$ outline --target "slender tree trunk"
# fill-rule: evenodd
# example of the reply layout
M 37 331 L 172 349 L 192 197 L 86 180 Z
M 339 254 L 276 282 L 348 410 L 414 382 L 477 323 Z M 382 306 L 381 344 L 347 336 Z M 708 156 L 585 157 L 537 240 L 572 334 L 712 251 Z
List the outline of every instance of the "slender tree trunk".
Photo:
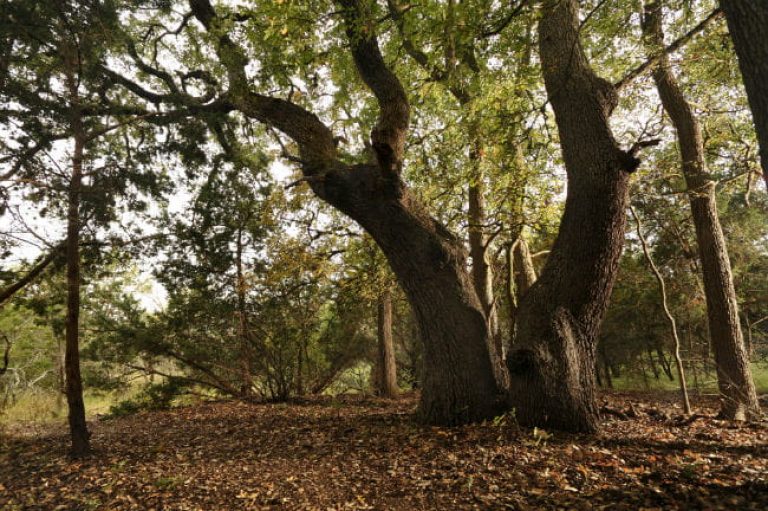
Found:
M 721 0 L 720 5 L 725 13 L 730 34 L 734 44 L 756 130 L 759 146 L 763 178 L 768 189 L 768 3 L 764 0 Z
M 676 129 L 682 160 L 682 166 L 687 185 L 699 249 L 707 307 L 710 333 L 717 371 L 719 388 L 722 398 L 721 415 L 726 418 L 742 420 L 760 412 L 740 324 L 736 296 L 725 238 L 720 224 L 715 195 L 715 184 L 707 175 L 703 141 L 700 125 L 673 75 L 668 58 L 663 57 L 654 70 L 653 75 L 664 107 Z M 654 48 L 663 45 L 663 34 L 661 22 L 662 5 L 658 2 L 647 3 L 643 26 L 649 47 Z
M 243 254 L 243 236 L 242 227 L 238 227 L 236 243 L 236 288 L 238 319 L 238 331 L 240 343 L 241 363 L 241 393 L 245 398 L 252 394 L 253 385 L 252 364 L 252 353 L 250 341 L 246 303 L 246 288 L 243 269 L 242 252 Z
M 304 394 L 304 383 L 303 354 L 303 350 L 300 344 L 297 354 L 297 362 L 296 385 L 296 395 L 301 396 Z
M 90 435 L 87 428 L 80 366 L 79 343 L 80 281 L 80 261 L 79 246 L 80 216 L 79 212 L 81 191 L 84 142 L 85 137 L 80 118 L 77 113 L 73 121 L 74 141 L 74 150 L 72 162 L 72 172 L 69 185 L 68 202 L 66 255 L 67 279 L 67 312 L 65 332 L 65 359 L 66 391 L 68 406 L 68 419 L 71 437 L 71 454 L 77 458 L 90 454 Z
M 493 289 L 493 273 L 488 254 L 487 237 L 484 231 L 486 220 L 483 177 L 479 160 L 480 148 L 472 148 L 475 172 L 468 190 L 468 210 L 470 255 L 472 260 L 472 278 L 479 299 L 487 319 L 491 336 L 495 339 L 494 345 L 500 358 L 501 356 L 499 327 Z
M 657 365 L 652 353 L 652 349 L 649 343 L 646 347 L 646 352 L 650 369 L 653 374 L 654 378 L 658 381 L 660 378 L 660 373 Z
M 617 102 L 617 94 L 609 83 L 595 75 L 591 69 L 579 41 L 578 0 L 543 0 L 539 27 L 540 54 L 547 93 L 555 114 L 568 178 L 568 194 L 558 236 L 541 274 L 520 305 L 515 344 L 507 359 L 511 380 L 511 403 L 518 419 L 524 424 L 576 431 L 596 431 L 599 421 L 595 397 L 595 355 L 598 330 L 606 309 L 616 275 L 624 235 L 629 173 L 635 170 L 640 161 L 619 148 L 610 130 L 608 119 Z
M 614 388 L 612 376 L 612 371 L 606 360 L 604 358 L 603 363 L 604 373 L 606 380 L 607 385 L 609 389 L 613 389 Z
M 746 326 L 746 331 L 745 346 L 747 353 L 747 357 L 751 359 L 753 352 L 753 339 L 752 326 L 749 319 L 749 315 L 747 309 L 744 312 L 744 322 Z
M 674 354 L 677 366 L 680 387 L 685 414 L 690 414 L 691 410 L 690 402 L 685 377 L 685 373 L 680 351 L 681 344 L 677 329 L 676 321 L 669 308 L 666 291 L 666 285 L 662 275 L 652 258 L 643 232 L 640 220 L 634 208 L 630 208 L 636 223 L 636 231 L 641 243 L 643 253 L 648 264 L 657 281 L 662 302 L 662 307 L 670 327 L 670 332 L 673 338 L 675 350 Z M 660 349 L 658 354 L 661 356 Z
M 674 377 L 672 372 L 670 363 L 663 351 L 661 344 L 656 345 L 656 352 L 661 365 L 664 372 L 666 374 L 670 381 L 674 381 Z
M 535 283 L 537 278 L 533 262 L 527 242 L 523 238 L 519 238 L 515 244 L 514 249 L 514 265 L 516 269 L 515 276 L 517 295 L 518 301 L 522 300 L 524 296 Z
M 509 243 L 505 248 L 505 258 L 506 272 L 505 295 L 508 306 L 508 314 L 509 334 L 508 338 L 510 347 L 513 344 L 515 335 L 515 328 L 517 313 L 518 303 L 515 292 L 516 289 L 514 277 L 514 243 Z M 505 356 L 507 355 L 502 346 L 500 350 L 496 349 Z
M 598 387 L 602 388 L 606 387 L 603 381 L 599 364 L 596 364 L 595 371 L 595 377 L 596 383 Z
M 392 335 L 392 306 L 391 293 L 388 289 L 381 293 L 378 304 L 378 357 L 377 364 L 378 368 L 377 375 L 377 392 L 379 396 L 390 398 L 395 398 L 399 392 L 397 382 L 396 363 L 393 338 Z
M 694 387 L 697 397 L 701 397 L 701 392 L 699 382 L 697 365 L 699 360 L 694 348 L 693 337 L 690 314 L 688 315 L 688 325 L 687 332 L 688 336 L 689 362 L 689 366 L 692 370 L 694 383 Z
M 649 381 L 646 369 L 645 363 L 642 356 L 639 358 L 640 364 L 641 374 L 643 382 L 643 386 L 644 390 L 649 391 L 650 387 Z
M 510 304 L 509 313 L 510 335 L 511 343 L 514 343 L 518 305 L 522 300 L 524 296 L 536 281 L 536 275 L 529 249 L 525 240 L 521 236 L 522 232 L 513 243 L 507 247 L 506 251 L 507 265 L 507 298 Z

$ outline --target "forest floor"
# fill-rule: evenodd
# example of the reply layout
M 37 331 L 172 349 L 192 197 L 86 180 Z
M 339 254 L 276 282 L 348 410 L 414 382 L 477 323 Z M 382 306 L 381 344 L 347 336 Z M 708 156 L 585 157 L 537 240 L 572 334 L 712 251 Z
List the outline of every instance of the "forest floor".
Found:
M 768 510 L 768 422 L 740 424 L 714 420 L 714 401 L 696 402 L 700 416 L 688 424 L 682 420 L 672 394 L 613 393 L 601 398 L 614 413 L 605 415 L 602 433 L 592 437 L 518 428 L 509 417 L 486 424 L 447 429 L 422 426 L 413 422 L 414 395 L 395 401 L 354 398 L 321 398 L 286 404 L 205 403 L 164 412 L 150 412 L 91 424 L 95 456 L 76 462 L 66 456 L 67 437 L 62 427 L 50 430 L 7 429 L 0 440 L 0 510 L 134 510 L 344 509 L 441 510 L 474 509 L 688 509 Z

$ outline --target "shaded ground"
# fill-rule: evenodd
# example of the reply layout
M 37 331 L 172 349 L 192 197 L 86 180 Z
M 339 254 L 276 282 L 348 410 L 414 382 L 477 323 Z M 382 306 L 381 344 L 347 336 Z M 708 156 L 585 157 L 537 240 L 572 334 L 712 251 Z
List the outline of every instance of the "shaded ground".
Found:
M 0 510 L 94 510 L 367 509 L 687 509 L 768 509 L 768 423 L 733 424 L 712 419 L 714 408 L 698 408 L 709 416 L 683 425 L 669 397 L 616 394 L 605 397 L 612 410 L 627 410 L 632 402 L 638 418 L 606 416 L 603 433 L 594 438 L 519 429 L 509 420 L 448 430 L 414 425 L 410 413 L 416 403 L 413 396 L 400 401 L 319 399 L 291 405 L 256 405 L 231 402 L 211 403 L 165 412 L 147 413 L 92 425 L 97 456 L 84 462 L 67 460 L 64 430 L 31 437 L 8 431 L 0 441 Z

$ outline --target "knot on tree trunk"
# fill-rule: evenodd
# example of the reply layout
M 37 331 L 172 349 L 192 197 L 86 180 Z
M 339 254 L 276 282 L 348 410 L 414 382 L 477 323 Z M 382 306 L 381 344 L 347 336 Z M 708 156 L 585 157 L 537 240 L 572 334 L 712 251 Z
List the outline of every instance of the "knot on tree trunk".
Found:
M 376 155 L 377 161 L 381 169 L 386 173 L 391 173 L 396 175 L 400 174 L 402 167 L 402 163 L 396 150 L 393 146 L 391 142 L 397 134 L 390 130 L 377 126 L 372 129 L 370 137 L 372 147 Z
M 536 365 L 534 352 L 529 349 L 518 349 L 511 352 L 506 359 L 507 368 L 511 375 L 520 375 L 532 371 Z

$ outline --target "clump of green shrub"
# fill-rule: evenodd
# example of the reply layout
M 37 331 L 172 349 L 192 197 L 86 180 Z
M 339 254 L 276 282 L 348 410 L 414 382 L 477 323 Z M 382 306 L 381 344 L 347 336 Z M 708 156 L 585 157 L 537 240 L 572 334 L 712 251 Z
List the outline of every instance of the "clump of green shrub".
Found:
M 128 416 L 143 411 L 166 410 L 171 408 L 178 397 L 186 392 L 188 384 L 180 379 L 175 378 L 171 378 L 161 383 L 147 385 L 139 394 L 132 398 L 120 402 L 110 407 L 110 408 L 104 419 L 108 420 L 114 418 Z

